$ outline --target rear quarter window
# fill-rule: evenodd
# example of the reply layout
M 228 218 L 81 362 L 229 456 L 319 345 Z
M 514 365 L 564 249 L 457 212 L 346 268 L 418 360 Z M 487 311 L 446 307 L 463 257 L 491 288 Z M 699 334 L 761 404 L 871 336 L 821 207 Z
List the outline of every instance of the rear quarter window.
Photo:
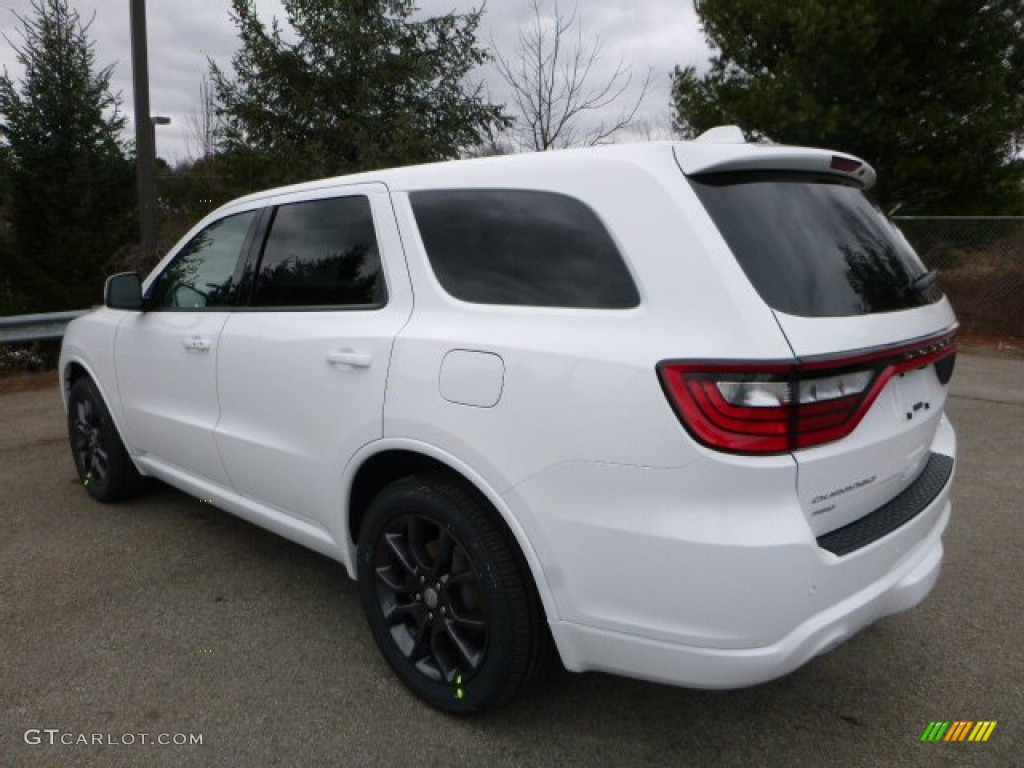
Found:
M 433 273 L 446 292 L 458 299 L 472 303 L 550 307 L 613 309 L 633 308 L 639 304 L 639 293 L 616 245 L 598 216 L 587 206 L 573 197 L 544 191 L 475 189 L 423 191 L 410 193 L 410 201 Z
M 766 303 L 774 309 L 793 315 L 811 317 L 850 316 L 909 309 L 937 301 L 942 295 L 932 281 L 919 280 L 920 288 L 913 288 L 914 281 L 927 271 L 903 235 L 869 202 L 859 188 L 840 182 L 834 177 L 809 174 L 723 173 L 690 177 L 690 183 L 751 283 Z

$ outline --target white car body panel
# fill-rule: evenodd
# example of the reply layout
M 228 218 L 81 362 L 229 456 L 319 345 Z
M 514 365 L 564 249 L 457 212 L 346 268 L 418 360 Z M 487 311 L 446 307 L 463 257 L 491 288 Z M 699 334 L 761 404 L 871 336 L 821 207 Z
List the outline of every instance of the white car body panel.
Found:
M 843 440 L 795 452 L 798 465 L 798 493 L 810 527 L 817 536 L 844 526 L 874 510 L 912 484 L 924 469 L 945 403 L 946 389 L 930 366 L 892 377 L 856 429 Z M 956 320 L 947 298 L 933 304 L 907 311 L 880 313 L 854 318 L 801 318 L 776 311 L 778 322 L 797 356 L 803 358 L 882 347 L 898 341 L 932 337 L 955 328 Z
M 215 211 L 189 232 L 145 281 L 146 289 L 192 235 L 225 214 L 302 200 L 357 194 L 369 196 L 389 295 L 383 309 L 331 311 L 235 309 L 222 312 L 130 312 L 101 309 L 69 325 L 60 362 L 65 376 L 78 364 L 95 380 L 139 469 L 335 559 L 355 573 L 347 500 L 364 463 L 393 450 L 422 455 L 448 466 L 477 488 L 506 522 L 528 565 L 563 662 L 572 670 L 600 669 L 660 681 L 705 687 L 745 686 L 785 674 L 878 618 L 921 602 L 939 575 L 942 533 L 950 517 L 949 484 L 917 516 L 892 533 L 842 558 L 819 547 L 816 537 L 862 518 L 913 483 L 930 453 L 955 456 L 955 435 L 942 414 L 946 391 L 929 367 L 889 382 L 853 433 L 833 443 L 772 456 L 732 455 L 693 440 L 680 423 L 655 372 L 665 359 L 787 361 L 896 344 L 945 332 L 956 322 L 946 299 L 917 309 L 851 318 L 801 318 L 774 311 L 759 297 L 683 174 L 703 171 L 775 169 L 827 171 L 835 152 L 711 143 L 665 143 L 490 159 L 375 172 L 253 194 Z M 637 308 L 613 311 L 476 304 L 453 299 L 435 277 L 409 198 L 417 190 L 498 188 L 551 191 L 579 199 L 597 214 L 620 251 L 642 297 Z M 835 508 L 818 514 L 822 496 L 872 474 L 875 479 L 829 503 Z M 866 163 L 848 176 L 868 185 L 875 174 Z M 210 342 L 209 352 L 186 347 L 193 335 Z M 906 408 L 929 401 L 927 412 L 907 420 Z
M 390 291 L 388 304 L 382 309 L 334 311 L 255 310 L 232 313 L 220 340 L 218 371 L 221 415 L 216 427 L 216 442 L 232 486 L 250 498 L 318 528 L 339 545 L 348 535 L 343 525 L 341 473 L 350 458 L 360 447 L 381 437 L 384 399 L 394 339 L 412 312 L 412 294 L 403 265 L 401 246 L 388 194 L 382 184 L 346 187 L 343 194 L 369 196 Z M 276 197 L 274 204 L 320 199 L 322 193 Z M 344 363 L 346 352 L 357 365 Z
M 163 461 L 191 474 L 225 486 L 229 482 L 214 439 L 214 429 L 219 419 L 220 405 L 217 382 L 219 349 L 221 332 L 229 316 L 229 312 L 151 312 L 130 314 L 121 321 L 115 343 L 118 388 L 125 417 L 124 438 L 129 445 L 138 446 L 142 456 L 152 453 Z
M 131 314 L 101 307 L 71 322 L 62 340 L 60 370 L 64 371 L 68 365 L 74 364 L 82 367 L 97 385 L 107 404 L 114 421 L 122 435 L 126 433 L 120 396 L 114 366 L 114 344 L 118 325 L 125 316 Z M 62 403 L 67 409 L 68 386 L 61 386 Z

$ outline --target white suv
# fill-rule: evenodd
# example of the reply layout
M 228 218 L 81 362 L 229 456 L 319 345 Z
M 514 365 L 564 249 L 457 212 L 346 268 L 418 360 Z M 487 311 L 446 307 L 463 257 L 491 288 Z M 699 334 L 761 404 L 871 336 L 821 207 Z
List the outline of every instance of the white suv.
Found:
M 341 562 L 358 582 L 372 634 L 393 670 L 416 695 L 447 712 L 469 713 L 502 703 L 538 674 L 553 648 L 570 671 L 595 669 L 688 686 L 726 688 L 753 684 L 786 674 L 877 619 L 921 602 L 938 578 L 955 452 L 955 435 L 942 412 L 954 357 L 955 314 L 905 240 L 863 196 L 875 173 L 862 160 L 825 150 L 745 144 L 721 128 L 697 142 L 619 146 L 448 163 L 375 172 L 272 190 L 230 202 L 197 224 L 145 280 L 125 273 L 108 279 L 104 307 L 70 324 L 60 362 L 73 457 L 88 493 L 104 502 L 124 497 L 152 476 Z

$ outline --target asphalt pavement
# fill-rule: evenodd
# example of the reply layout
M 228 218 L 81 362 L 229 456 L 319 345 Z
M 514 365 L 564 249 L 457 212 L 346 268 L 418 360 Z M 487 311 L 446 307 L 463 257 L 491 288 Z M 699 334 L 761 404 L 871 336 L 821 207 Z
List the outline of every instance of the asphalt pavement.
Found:
M 341 566 L 165 486 L 129 503 L 109 506 L 91 501 L 77 481 L 66 443 L 63 415 L 55 388 L 0 396 L 0 766 L 617 766 L 1022 766 L 1024 722 L 1024 360 L 960 355 L 947 409 L 960 439 L 960 457 L 943 576 L 925 603 L 910 612 L 882 620 L 842 646 L 781 680 L 744 690 L 721 692 L 685 690 L 605 675 L 557 673 L 537 691 L 486 717 L 463 720 L 436 714 L 411 697 L 385 667 L 362 618 L 357 591 Z M 997 721 L 987 743 L 921 743 L 922 732 L 933 720 Z

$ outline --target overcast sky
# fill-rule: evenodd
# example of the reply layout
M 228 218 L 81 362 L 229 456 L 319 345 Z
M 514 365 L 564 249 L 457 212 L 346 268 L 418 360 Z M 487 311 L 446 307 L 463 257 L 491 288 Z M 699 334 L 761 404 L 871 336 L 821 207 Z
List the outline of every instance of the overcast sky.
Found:
M 238 46 L 236 31 L 229 17 L 230 0 L 149 0 L 147 7 L 150 82 L 152 114 L 172 117 L 171 125 L 157 127 L 157 154 L 173 163 L 188 158 L 190 150 L 186 118 L 197 110 L 199 79 L 208 71 L 207 56 L 229 72 L 231 56 Z M 709 56 L 691 2 L 676 0 L 579 0 L 578 7 L 583 27 L 590 37 L 599 36 L 603 43 L 602 70 L 610 73 L 621 58 L 640 81 L 650 68 L 654 80 L 644 103 L 641 116 L 653 127 L 665 127 L 669 118 L 669 73 L 675 65 L 703 65 Z M 98 66 L 114 65 L 112 88 L 122 94 L 124 111 L 131 127 L 133 115 L 128 0 L 71 0 L 84 21 L 93 20 L 88 35 L 94 41 Z M 531 19 L 528 0 L 488 0 L 479 36 L 483 42 L 492 39 L 506 56 L 512 53 L 518 27 Z M 0 30 L 18 45 L 20 23 L 14 14 L 31 15 L 31 0 L 1 0 L 0 5 Z M 467 10 L 480 5 L 472 0 L 419 0 L 420 14 L 428 15 Z M 0 66 L 17 79 L 22 71 L 9 44 L 0 38 Z M 481 70 L 475 77 L 486 81 L 493 101 L 504 101 L 505 90 L 494 70 Z M 279 0 L 255 0 L 261 19 L 268 23 L 272 16 L 286 17 Z M 570 0 L 561 1 L 562 12 L 573 9 Z M 544 8 L 552 8 L 552 0 L 544 0 Z

